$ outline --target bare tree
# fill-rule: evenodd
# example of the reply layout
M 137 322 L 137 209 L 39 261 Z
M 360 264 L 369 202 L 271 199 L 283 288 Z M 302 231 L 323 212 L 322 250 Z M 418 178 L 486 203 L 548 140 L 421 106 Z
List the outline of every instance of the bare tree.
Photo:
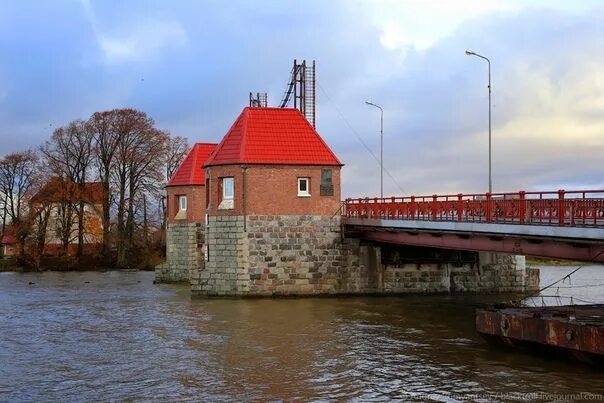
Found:
M 187 139 L 179 136 L 171 137 L 169 133 L 155 128 L 154 121 L 143 112 L 127 108 L 94 113 L 87 121 L 75 120 L 54 131 L 50 139 L 40 147 L 44 164 L 43 175 L 36 174 L 37 154 L 31 151 L 8 155 L 0 160 L 0 216 L 3 234 L 5 224 L 23 222 L 27 227 L 28 249 L 31 245 L 35 257 L 39 257 L 53 231 L 61 245 L 62 254 L 67 254 L 70 246 L 77 239 L 77 255 L 82 256 L 86 239 L 89 196 L 88 181 L 97 180 L 102 183 L 102 213 L 103 255 L 108 256 L 110 241 L 115 239 L 117 250 L 117 266 L 126 266 L 131 253 L 139 247 L 149 248 L 150 233 L 158 228 L 160 221 L 149 211 L 156 211 L 162 203 L 163 188 L 190 150 Z M 98 218 L 95 225 L 96 234 L 100 234 Z M 33 192 L 38 196 L 28 200 Z
M 85 207 L 88 195 L 86 193 L 86 183 L 91 170 L 95 154 L 92 132 L 84 121 L 76 120 L 54 131 L 50 141 L 47 141 L 41 149 L 48 160 L 49 165 L 62 180 L 67 194 L 64 194 L 65 209 L 60 214 L 64 219 L 61 237 L 64 243 L 64 250 L 67 251 L 70 236 L 68 234 L 71 230 L 69 224 L 73 224 L 72 212 L 76 211 L 77 235 L 77 256 L 82 256 L 84 244 L 84 221 Z
M 30 235 L 33 239 L 29 254 L 33 265 L 36 269 L 40 269 L 41 260 L 47 240 L 47 234 L 48 228 L 55 203 L 55 195 L 62 189 L 53 189 L 52 186 L 58 186 L 57 182 L 52 182 L 49 170 L 46 164 L 46 160 L 43 159 L 38 165 L 36 174 L 32 180 L 32 187 L 31 192 L 32 196 L 29 200 L 28 223 L 30 227 Z
M 25 252 L 26 227 L 23 218 L 27 210 L 27 205 L 26 200 L 29 195 L 29 191 L 32 186 L 32 179 L 35 173 L 35 169 L 38 158 L 37 154 L 30 150 L 25 152 L 13 153 L 6 156 L 0 161 L 0 197 L 3 203 L 2 232 L 4 236 L 7 219 L 18 228 L 19 254 L 19 258 L 22 259 Z
M 166 145 L 168 141 L 168 134 L 154 128 L 154 122 L 145 113 L 130 109 L 119 110 L 114 129 L 120 138 L 115 157 L 116 161 L 113 172 L 116 184 L 118 196 L 117 205 L 117 266 L 123 266 L 127 264 L 126 254 L 132 248 L 135 229 L 135 206 L 137 198 L 146 192 L 158 192 L 161 185 L 164 173 Z
M 0 194 L 4 205 L 3 209 L 7 218 L 11 220 L 14 224 L 18 224 L 26 208 L 25 198 L 32 185 L 31 180 L 35 172 L 35 167 L 38 157 L 34 151 L 30 151 L 9 154 L 0 160 Z
M 168 141 L 166 149 L 166 182 L 168 182 L 175 172 L 178 167 L 182 162 L 190 150 L 187 138 L 180 136 L 171 137 L 170 138 L 168 134 Z
M 109 248 L 109 243 L 111 223 L 111 206 L 114 201 L 111 190 L 111 176 L 114 163 L 114 159 L 119 143 L 120 138 L 119 133 L 119 118 L 122 113 L 118 110 L 110 110 L 112 111 L 98 112 L 94 113 L 88 120 L 87 125 L 94 139 L 96 154 L 96 165 L 99 179 L 102 184 L 103 189 L 102 202 L 102 220 L 103 238 L 102 253 L 106 258 Z
M 6 231 L 7 209 L 7 200 L 6 195 L 4 195 L 1 191 L 0 194 L 0 219 L 2 220 L 2 224 L 0 232 L 0 239 L 4 236 Z

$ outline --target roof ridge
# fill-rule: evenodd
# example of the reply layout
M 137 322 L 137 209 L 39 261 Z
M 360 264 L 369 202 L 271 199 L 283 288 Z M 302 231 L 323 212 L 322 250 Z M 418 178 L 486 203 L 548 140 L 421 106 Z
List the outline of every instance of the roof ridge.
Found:
M 249 120 L 250 116 L 250 115 L 249 107 L 244 109 L 243 114 L 245 114 L 245 116 L 243 122 L 242 132 L 241 139 L 241 143 L 239 157 L 242 162 L 246 162 L 245 148 L 246 144 L 247 132 L 247 124 Z
M 194 173 L 195 168 L 197 165 L 197 161 L 199 154 L 198 146 L 196 143 L 192 149 L 191 148 L 192 153 L 189 154 L 192 154 L 192 167 L 188 175 L 189 182 L 193 182 L 195 171 Z
M 219 154 L 220 150 L 224 147 L 224 145 L 232 131 L 242 117 L 243 115 L 243 111 L 242 111 L 235 120 L 228 130 L 225 135 L 210 154 L 204 163 L 204 166 L 212 162 L 213 161 L 215 156 Z M 247 107 L 243 109 L 245 110 Z
M 297 108 L 291 107 L 278 107 L 274 106 L 258 107 L 257 107 L 248 106 L 243 109 L 264 110 L 298 110 Z

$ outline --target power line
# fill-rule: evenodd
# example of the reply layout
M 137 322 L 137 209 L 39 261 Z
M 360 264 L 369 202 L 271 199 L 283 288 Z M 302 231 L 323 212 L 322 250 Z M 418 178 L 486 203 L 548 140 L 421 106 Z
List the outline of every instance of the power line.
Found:
M 340 117 L 356 137 L 366 150 L 374 159 L 379 165 L 381 165 L 379 159 L 372 151 L 363 140 L 359 134 L 344 116 L 342 112 L 332 100 L 317 80 L 317 85 L 322 92 L 325 96 L 328 101 L 334 108 Z M 389 171 L 384 167 L 383 169 L 393 182 L 398 188 L 401 193 L 404 194 L 404 190 Z

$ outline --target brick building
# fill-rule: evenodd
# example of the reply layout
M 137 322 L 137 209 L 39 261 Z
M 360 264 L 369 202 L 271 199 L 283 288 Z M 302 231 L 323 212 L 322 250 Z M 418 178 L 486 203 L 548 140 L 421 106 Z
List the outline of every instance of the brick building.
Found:
M 196 143 L 177 169 L 166 187 L 167 197 L 166 213 L 167 217 L 166 242 L 166 262 L 156 268 L 155 278 L 157 282 L 189 282 L 189 271 L 198 267 L 202 259 L 201 248 L 203 237 L 206 204 L 205 175 L 202 167 L 210 153 L 215 149 L 216 144 L 206 143 Z
M 206 265 L 192 281 L 192 292 L 202 295 L 266 295 L 323 293 L 336 291 L 339 271 L 342 261 L 340 234 L 340 171 L 342 164 L 314 129 L 297 109 L 281 108 L 248 108 L 244 109 L 226 135 L 205 163 L 206 177 L 208 225 L 206 229 Z
M 4 230 L 4 232 L 0 238 L 0 258 L 7 257 L 13 257 L 17 255 L 17 231 L 13 226 L 7 225 Z
M 244 109 L 218 145 L 195 146 L 168 186 L 168 212 L 167 263 L 156 270 L 157 281 L 190 281 L 192 294 L 199 296 L 259 296 L 345 294 L 384 294 L 442 292 L 478 292 L 521 291 L 535 288 L 539 278 L 524 268 L 524 261 L 512 256 L 497 255 L 487 259 L 475 252 L 465 262 L 453 257 L 447 261 L 424 262 L 420 251 L 411 264 L 403 263 L 391 257 L 404 253 L 409 260 L 414 255 L 403 247 L 393 247 L 363 242 L 358 239 L 342 237 L 340 203 L 340 172 L 342 164 L 314 129 L 297 109 L 248 107 Z
M 102 222 L 103 210 L 103 186 L 101 182 L 87 182 L 82 185 L 76 183 L 69 179 L 53 177 L 30 199 L 29 208 L 34 215 L 34 227 L 35 231 L 39 230 L 38 226 L 42 224 L 45 228 L 44 246 L 43 255 L 59 255 L 63 253 L 70 255 L 75 255 L 77 250 L 79 221 L 78 208 L 81 202 L 83 206 L 83 253 L 89 255 L 97 253 L 101 250 L 103 238 L 103 226 Z

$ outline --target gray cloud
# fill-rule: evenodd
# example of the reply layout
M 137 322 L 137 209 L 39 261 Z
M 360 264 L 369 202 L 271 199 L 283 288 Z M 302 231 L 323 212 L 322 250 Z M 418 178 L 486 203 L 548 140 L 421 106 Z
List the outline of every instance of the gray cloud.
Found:
M 6 7 L 0 33 L 0 93 L 0 133 L 2 138 L 0 154 L 37 145 L 50 135 L 53 127 L 100 110 L 131 105 L 147 112 L 164 128 L 195 141 L 219 141 L 246 102 L 248 91 L 268 91 L 272 104 L 279 102 L 294 58 L 318 59 L 318 129 L 346 165 L 344 175 L 344 195 L 378 194 L 379 166 L 358 140 L 357 135 L 377 154 L 379 150 L 379 115 L 362 103 L 368 98 L 385 107 L 385 165 L 406 193 L 477 191 L 486 189 L 486 64 L 463 54 L 466 47 L 482 52 L 493 59 L 494 179 L 496 190 L 532 189 L 547 186 L 601 186 L 604 171 L 598 159 L 604 150 L 604 81 L 603 16 L 601 8 L 574 13 L 535 8 L 489 14 L 461 23 L 455 30 L 426 48 L 386 49 L 380 43 L 381 27 L 370 17 L 374 2 L 268 2 L 259 7 L 257 3 L 187 2 L 149 4 L 142 2 L 64 2 L 42 3 L 36 10 L 14 3 Z M 402 193 L 398 186 L 386 177 L 386 193 Z M 344 122 L 340 113 L 350 122 L 356 134 Z

